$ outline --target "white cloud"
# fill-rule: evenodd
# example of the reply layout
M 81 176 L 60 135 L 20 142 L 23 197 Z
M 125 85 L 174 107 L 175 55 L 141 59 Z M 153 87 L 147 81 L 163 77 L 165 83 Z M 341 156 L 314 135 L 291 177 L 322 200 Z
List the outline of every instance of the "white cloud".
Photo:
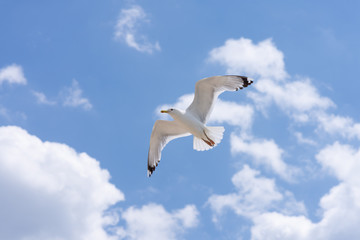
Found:
M 310 79 L 306 78 L 291 82 L 282 82 L 279 84 L 269 79 L 262 79 L 256 82 L 254 86 L 257 92 L 250 92 L 248 95 L 255 103 L 259 109 L 264 109 L 272 103 L 274 103 L 291 116 L 295 121 L 305 122 L 309 120 L 309 113 L 316 111 L 323 111 L 336 105 L 328 98 L 321 96 L 316 89 L 311 83 Z
M 275 212 L 269 212 L 260 215 L 254 218 L 254 225 L 251 230 L 251 240 L 290 240 L 321 239 L 314 236 L 310 237 L 314 226 L 315 225 L 304 216 L 286 216 L 282 214 Z
M 309 138 L 305 138 L 301 132 L 294 132 L 294 135 L 299 143 L 311 145 L 316 145 L 316 142 L 313 140 Z
M 270 213 L 265 213 L 254 218 L 254 225 L 251 230 L 252 234 L 252 239 L 294 239 L 309 240 L 313 239 L 326 240 L 351 239 L 357 239 L 360 234 L 359 226 L 360 222 L 360 178 L 359 174 L 360 168 L 360 149 L 355 149 L 349 145 L 343 145 L 337 142 L 327 146 L 316 155 L 316 158 L 320 164 L 341 182 L 332 188 L 328 193 L 321 198 L 320 203 L 322 217 L 320 221 L 315 223 L 304 216 L 289 217 L 276 212 Z
M 331 189 L 328 195 L 325 195 L 321 200 L 321 205 L 323 212 L 323 218 L 316 224 L 304 216 L 288 216 L 275 212 L 268 212 L 254 218 L 254 225 L 251 230 L 252 235 L 252 239 L 261 239 L 308 240 L 316 239 L 323 240 L 357 239 L 360 233 L 360 231 L 358 227 L 360 222 L 359 195 L 359 191 L 358 187 L 354 188 L 347 185 L 339 184 L 339 185 Z
M 109 182 L 110 178 L 109 171 L 100 168 L 98 160 L 92 158 L 85 153 L 78 153 L 67 145 L 53 142 L 46 142 L 18 127 L 12 126 L 0 127 L 0 193 L 1 197 L 0 208 L 0 239 L 19 240 L 45 240 L 50 239 L 65 240 L 76 240 L 80 239 L 93 240 L 140 239 L 179 239 L 185 231 L 198 225 L 198 209 L 193 205 L 187 205 L 183 208 L 169 212 L 161 205 L 152 203 L 144 205 L 140 208 L 130 207 L 119 213 L 117 209 L 111 208 L 116 203 L 125 199 L 124 194 Z M 127 224 L 123 226 L 119 225 L 123 220 Z
M 211 50 L 210 52 L 209 61 L 217 63 L 226 67 L 227 74 L 244 74 L 250 77 L 262 77 L 271 78 L 279 80 L 287 77 L 287 74 L 285 70 L 284 57 L 282 52 L 277 49 L 271 39 L 267 39 L 256 44 L 253 43 L 251 39 L 242 38 L 238 39 L 228 39 L 223 46 Z
M 332 189 L 320 199 L 320 209 L 322 213 L 321 221 L 314 222 L 304 215 L 306 211 L 303 203 L 296 201 L 291 193 L 286 191 L 281 192 L 276 186 L 274 180 L 266 178 L 260 176 L 258 171 L 251 169 L 246 165 L 243 169 L 233 176 L 232 181 L 236 188 L 236 192 L 224 195 L 212 195 L 207 201 L 214 213 L 214 220 L 227 209 L 231 209 L 236 214 L 249 218 L 253 223 L 251 230 L 251 239 L 257 240 L 264 239 L 284 239 L 306 240 L 317 239 L 321 240 L 356 239 L 360 232 L 358 226 L 360 222 L 360 179 L 359 175 L 360 167 L 360 149 L 355 149 L 349 145 L 343 145 L 337 142 L 332 145 L 327 146 L 318 153 L 316 158 L 323 168 L 336 177 L 341 182 Z M 343 222 L 338 220 L 343 218 Z
M 63 102 L 62 103 L 63 106 L 74 107 L 79 107 L 84 109 L 85 110 L 91 110 L 93 106 L 87 98 L 83 97 L 83 92 L 79 85 L 78 81 L 74 79 L 72 83 L 71 87 L 66 87 L 62 90 L 61 90 L 56 98 L 56 100 L 49 100 L 44 93 L 36 91 L 32 91 L 32 93 L 35 97 L 37 101 L 38 104 L 51 105 L 55 105 L 59 102 Z
M 213 210 L 216 214 L 221 214 L 224 210 L 224 208 L 232 208 L 236 214 L 241 215 L 249 216 L 256 214 L 260 211 L 263 211 L 271 206 L 273 202 L 280 201 L 283 197 L 281 193 L 276 189 L 274 180 L 261 177 L 257 176 L 261 173 L 257 171 L 250 168 L 249 166 L 245 165 L 242 170 L 235 174 L 232 178 L 232 182 L 236 188 L 238 192 L 225 195 L 213 195 L 209 198 L 208 202 Z
M 38 103 L 40 104 L 51 105 L 55 105 L 56 103 L 56 101 L 54 101 L 48 100 L 45 94 L 41 92 L 34 91 L 32 92 L 33 94 L 36 98 Z
M 67 88 L 62 92 L 63 98 L 63 105 L 65 106 L 76 107 L 80 107 L 86 110 L 88 110 L 92 109 L 92 105 L 88 99 L 83 97 L 82 94 L 82 90 L 81 90 L 78 82 L 74 79 L 72 83 L 72 86 Z
M 278 209 L 283 213 L 290 214 L 305 213 L 306 211 L 303 203 L 297 202 L 291 193 L 286 191 L 280 191 L 276 186 L 274 179 L 271 179 L 259 176 L 260 172 L 250 168 L 249 166 L 245 165 L 242 170 L 241 170 L 232 177 L 232 182 L 236 188 L 236 192 L 224 195 L 213 195 L 208 199 L 208 203 L 215 214 L 213 219 L 217 222 L 217 216 L 221 215 L 227 209 L 232 209 L 237 214 L 251 219 L 266 211 Z
M 230 125 L 243 127 L 241 129 L 247 130 L 251 128 L 253 122 L 254 108 L 250 105 L 242 105 L 235 102 L 228 101 L 224 101 L 219 98 L 210 117 L 209 122 L 220 123 L 224 122 Z
M 286 164 L 283 159 L 283 154 L 284 150 L 279 147 L 274 141 L 275 140 L 257 139 L 244 135 L 238 136 L 232 133 L 231 138 L 231 152 L 234 154 L 239 154 L 243 153 L 247 154 L 253 158 L 256 164 L 266 166 L 286 180 L 293 180 L 294 176 L 298 173 L 298 169 L 295 168 Z
M 325 113 L 320 113 L 316 115 L 316 118 L 319 123 L 318 129 L 324 130 L 326 132 L 332 135 L 337 135 L 350 139 L 355 138 L 360 139 L 360 123 L 356 123 L 352 118 L 343 116 Z
M 290 115 L 294 120 L 304 122 L 308 121 L 312 112 L 323 111 L 336 105 L 328 98 L 321 96 L 318 91 L 309 78 L 299 77 L 292 81 L 289 81 L 290 76 L 286 73 L 283 53 L 275 47 L 271 39 L 267 39 L 255 45 L 250 39 L 241 38 L 239 39 L 230 39 L 226 41 L 224 45 L 210 50 L 210 61 L 217 63 L 225 67 L 227 73 L 232 74 L 244 74 L 256 78 L 252 88 L 248 90 L 247 95 L 254 101 L 256 108 L 264 111 L 273 102 L 284 111 Z M 250 91 L 255 88 L 256 91 Z
M 142 240 L 155 240 L 180 239 L 185 230 L 196 227 L 198 223 L 198 219 L 197 217 L 199 213 L 194 205 L 188 205 L 181 209 L 170 212 L 166 211 L 162 205 L 151 203 L 152 204 L 145 205 L 140 208 L 132 207 L 129 208 L 120 215 L 126 222 L 126 228 L 118 228 L 118 234 L 120 238 Z
M 330 145 L 321 150 L 317 156 L 316 155 L 317 160 L 321 163 L 323 167 L 327 169 L 341 181 L 347 181 L 352 184 L 357 183 L 360 191 L 360 175 L 358 174 L 360 171 L 360 148 L 358 151 L 349 145 L 343 145 L 336 141 L 333 145 Z
M 210 198 L 212 202 L 212 208 L 215 213 L 221 213 L 227 208 L 240 215 L 248 215 L 254 224 L 251 229 L 251 239 L 299 239 L 303 240 L 318 239 L 323 240 L 334 239 L 357 239 L 360 234 L 359 226 L 360 222 L 360 163 L 360 150 L 350 145 L 343 145 L 337 142 L 322 149 L 316 156 L 317 163 L 338 180 L 339 184 L 333 187 L 319 201 L 320 220 L 316 222 L 307 217 L 301 211 L 291 214 L 282 211 L 280 203 L 280 208 L 263 207 L 254 215 L 243 213 L 257 202 L 245 201 L 247 195 L 240 191 L 223 195 L 214 195 Z M 349 139 L 360 139 L 360 124 L 350 117 L 329 113 L 329 109 L 336 107 L 335 103 L 330 99 L 321 95 L 310 79 L 305 77 L 292 77 L 287 74 L 284 67 L 283 55 L 268 39 L 267 48 L 275 53 L 273 57 L 262 59 L 259 52 L 263 51 L 259 44 L 253 44 L 251 40 L 242 38 L 238 40 L 229 39 L 223 46 L 213 49 L 210 53 L 210 60 L 223 65 L 228 73 L 245 74 L 257 76 L 252 89 L 247 95 L 254 101 L 254 109 L 264 112 L 272 106 L 276 106 L 290 117 L 293 132 L 299 143 L 304 143 L 316 147 L 320 147 L 321 142 L 317 143 L 316 138 L 309 139 L 304 137 L 302 132 L 294 128 L 294 126 L 302 126 L 314 128 L 318 134 L 323 131 L 331 135 L 339 136 Z M 284 150 L 272 140 L 258 139 L 248 133 L 239 136 L 232 134 L 232 151 L 236 153 L 245 153 L 249 155 L 260 164 L 266 164 L 281 176 L 293 175 L 293 169 L 284 163 L 283 158 Z M 292 200 L 288 202 L 286 209 L 292 209 L 291 205 L 301 208 L 291 193 L 287 192 Z M 274 196 L 274 192 L 282 193 L 274 187 L 272 192 L 264 195 Z M 260 199 L 260 203 L 266 201 L 266 199 Z
M 154 44 L 150 43 L 144 36 L 138 36 L 138 28 L 141 23 L 149 21 L 148 20 L 145 12 L 140 6 L 136 5 L 128 9 L 122 9 L 116 24 L 115 31 L 115 39 L 118 40 L 125 41 L 128 46 L 133 48 L 141 52 L 152 53 L 155 51 L 160 51 L 160 46 L 158 42 Z M 141 41 L 139 42 L 138 38 L 141 38 Z
M 23 72 L 22 67 L 16 64 L 11 64 L 13 65 L 10 65 L 0 69 L 0 87 L 4 82 L 8 82 L 10 84 L 19 84 L 26 85 L 27 81 L 25 77 Z
M 115 239 L 103 229 L 114 223 L 114 218 L 104 212 L 116 202 L 125 200 L 122 192 L 109 182 L 110 176 L 107 170 L 101 169 L 98 161 L 92 158 L 85 153 L 78 153 L 67 145 L 53 142 L 44 142 L 35 136 L 31 135 L 19 127 L 7 126 L 9 127 L 0 127 L 0 193 L 1 197 L 0 208 L 0 239 L 7 239 L 16 240 L 25 239 L 30 240 L 65 239 L 69 240 L 88 239 L 100 240 Z

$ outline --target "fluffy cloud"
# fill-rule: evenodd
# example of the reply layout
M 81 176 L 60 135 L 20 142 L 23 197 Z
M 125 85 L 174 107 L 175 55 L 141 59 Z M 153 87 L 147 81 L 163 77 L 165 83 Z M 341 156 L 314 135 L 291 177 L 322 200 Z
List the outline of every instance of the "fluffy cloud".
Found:
M 100 168 L 98 160 L 92 158 L 85 153 L 78 153 L 67 145 L 53 142 L 45 142 L 18 127 L 12 126 L 0 127 L 0 195 L 2 196 L 0 206 L 0 239 L 19 240 L 45 240 L 50 239 L 65 240 L 86 240 L 145 239 L 177 239 L 188 229 L 196 227 L 198 223 L 198 209 L 193 205 L 188 205 L 183 208 L 169 212 L 161 205 L 152 203 L 139 208 L 131 207 L 120 211 L 112 207 L 116 203 L 125 199 L 124 194 L 109 182 L 110 176 L 108 171 Z M 124 222 L 124 227 L 118 224 Z
M 194 205 L 188 205 L 181 209 L 171 212 L 167 212 L 162 205 L 151 203 L 152 204 L 145 205 L 140 208 L 132 207 L 129 208 L 120 215 L 126 222 L 126 228 L 118 228 L 117 232 L 120 238 L 142 240 L 156 240 L 179 239 L 185 230 L 197 226 L 198 222 L 197 215 L 198 217 L 198 211 Z
M 306 212 L 304 204 L 296 201 L 291 193 L 287 191 L 280 191 L 276 186 L 274 179 L 271 179 L 259 176 L 260 172 L 249 167 L 250 166 L 245 165 L 242 170 L 241 170 L 232 177 L 232 182 L 236 188 L 237 192 L 224 195 L 213 195 L 208 199 L 208 203 L 215 214 L 214 220 L 216 220 L 218 215 L 221 215 L 225 209 L 232 209 L 237 214 L 251 219 L 266 211 L 271 210 L 280 209 L 280 211 L 289 214 L 302 213 Z
M 233 176 L 233 183 L 237 188 L 237 192 L 221 195 L 213 195 L 208 199 L 215 216 L 227 209 L 232 209 L 236 214 L 249 217 L 253 223 L 251 230 L 251 239 L 299 239 L 303 240 L 316 239 L 356 239 L 360 234 L 358 226 L 360 222 L 360 180 L 358 172 L 360 171 L 360 150 L 350 145 L 345 145 L 338 142 L 323 148 L 315 157 L 319 165 L 329 174 L 334 176 L 340 183 L 333 187 L 319 201 L 320 221 L 314 222 L 299 210 L 290 214 L 282 209 L 293 209 L 293 207 L 275 208 L 271 206 L 282 206 L 277 203 L 285 194 L 280 192 L 270 179 L 260 177 L 258 171 L 251 179 L 263 179 L 261 187 L 254 185 L 260 191 L 264 192 L 263 196 L 269 196 L 269 199 L 254 200 L 250 198 L 251 194 L 245 191 L 245 187 L 237 184 Z M 296 126 L 302 126 L 314 128 L 315 135 L 324 132 L 336 137 L 340 136 L 346 139 L 360 139 L 360 124 L 350 117 L 333 114 L 329 113 L 331 109 L 335 109 L 336 105 L 332 100 L 321 95 L 310 79 L 305 77 L 292 77 L 286 73 L 283 61 L 283 54 L 267 39 L 264 44 L 255 44 L 250 40 L 242 38 L 237 40 L 229 39 L 223 46 L 213 49 L 210 53 L 210 60 L 223 65 L 229 74 L 252 74 L 258 77 L 255 81 L 254 86 L 246 95 L 253 100 L 255 110 L 259 110 L 264 113 L 272 106 L 276 106 L 290 118 L 291 130 L 299 143 L 318 148 L 322 144 L 314 139 L 304 138 L 302 133 Z M 243 133 L 239 135 L 232 134 L 231 140 L 233 153 L 246 153 L 257 163 L 268 165 L 275 172 L 286 179 L 288 174 L 293 175 L 289 169 L 293 169 L 285 164 L 283 157 L 284 150 L 272 140 L 259 139 L 255 136 L 251 136 L 251 130 L 247 135 Z M 299 206 L 294 208 L 302 209 L 290 192 L 290 200 L 287 206 Z M 265 54 L 265 48 L 274 53 L 270 58 Z M 242 171 L 236 174 L 245 176 Z M 256 209 L 259 211 L 251 211 L 247 209 Z M 242 182 L 247 183 L 243 176 Z M 262 55 L 266 56 L 263 60 Z
M 146 14 L 140 6 L 136 5 L 128 9 L 122 9 L 116 24 L 115 31 L 115 39 L 118 40 L 125 41 L 128 46 L 133 48 L 141 52 L 152 53 L 160 50 L 160 46 L 158 42 L 154 44 L 147 41 L 146 37 L 142 36 L 138 36 L 138 32 L 137 31 L 140 24 L 148 21 Z M 138 38 L 143 39 L 139 42 Z
M 318 130 L 322 130 L 329 134 L 334 135 L 340 136 L 348 139 L 352 139 L 355 138 L 360 139 L 360 123 L 355 122 L 351 117 L 337 115 L 333 114 L 325 113 L 320 113 L 316 115 L 316 118 L 319 123 Z
M 98 161 L 92 158 L 85 153 L 78 153 L 67 145 L 53 142 L 44 142 L 19 127 L 0 127 L 0 194 L 2 198 L 0 205 L 0 222 L 0 238 L 15 240 L 26 239 L 30 240 L 61 239 L 73 240 L 84 239 L 94 239 L 98 240 L 113 239 L 104 229 L 115 221 L 111 216 L 104 214 L 107 209 L 118 201 L 124 200 L 124 194 L 109 182 L 110 176 L 108 171 L 100 168 Z
M 76 107 L 80 107 L 86 110 L 88 110 L 92 109 L 92 105 L 88 99 L 83 97 L 82 94 L 82 90 L 79 85 L 79 83 L 75 80 L 73 80 L 72 85 L 71 87 L 65 88 L 65 89 L 61 94 L 63 98 L 63 105 L 65 106 Z
M 330 173 L 337 177 L 337 179 L 354 184 L 358 184 L 359 189 L 360 191 L 360 178 L 359 174 L 360 168 L 360 149 L 357 150 L 349 145 L 343 145 L 336 141 L 333 145 L 330 145 L 321 150 L 316 157 L 323 167 L 329 170 Z
M 16 64 L 13 64 L 6 67 L 0 69 L 0 87 L 4 82 L 8 82 L 10 84 L 20 84 L 25 85 L 27 82 L 26 77 L 25 79 L 24 74 L 22 68 L 22 67 Z
M 234 154 L 240 154 L 245 153 L 252 157 L 257 165 L 263 165 L 269 168 L 283 178 L 287 180 L 292 180 L 295 175 L 298 171 L 297 169 L 286 164 L 283 159 L 283 154 L 284 150 L 279 147 L 273 140 L 259 139 L 254 139 L 251 137 L 244 135 L 238 136 L 232 133 L 231 138 L 231 152 Z
M 321 239 L 314 236 L 312 238 L 310 234 L 312 232 L 314 224 L 305 217 L 303 216 L 286 216 L 282 214 L 275 212 L 268 212 L 255 217 L 253 221 L 254 221 L 254 225 L 251 230 L 251 240 L 290 240 Z
M 256 44 L 249 39 L 243 38 L 238 39 L 230 39 L 226 41 L 224 45 L 211 50 L 209 60 L 224 66 L 228 74 L 243 74 L 257 78 L 252 86 L 256 91 L 249 90 L 247 94 L 254 102 L 256 108 L 263 111 L 274 103 L 281 109 L 292 117 L 295 121 L 305 122 L 310 120 L 311 115 L 325 110 L 336 105 L 328 98 L 321 96 L 318 91 L 309 78 L 303 77 L 296 77 L 293 81 L 291 76 L 286 73 L 283 53 L 275 47 L 271 39 L 267 39 Z
M 228 101 L 224 101 L 219 99 L 216 104 L 214 108 L 213 112 L 210 117 L 209 122 L 220 123 L 226 123 L 233 126 L 238 126 L 245 130 L 247 130 L 251 128 L 253 122 L 254 108 L 250 105 L 242 105 L 235 102 Z
M 225 66 L 228 74 L 241 73 L 253 77 L 266 77 L 276 79 L 283 79 L 287 77 L 287 74 L 285 70 L 283 58 L 284 58 L 283 53 L 277 49 L 271 39 L 267 39 L 256 44 L 253 43 L 251 39 L 241 38 L 239 39 L 230 39 L 226 41 L 224 45 L 211 50 L 209 56 L 209 61 Z
M 309 120 L 309 113 L 326 110 L 330 107 L 335 106 L 333 102 L 328 98 L 321 96 L 308 78 L 304 79 L 298 80 L 290 82 L 286 82 L 279 84 L 270 79 L 260 79 L 255 85 L 257 92 L 252 92 L 248 95 L 255 103 L 258 108 L 263 109 L 269 106 L 269 104 L 274 103 L 296 120 L 303 122 Z
M 237 214 L 249 218 L 253 223 L 251 230 L 251 239 L 257 240 L 264 239 L 290 239 L 300 240 L 321 239 L 319 240 L 356 239 L 360 234 L 358 226 L 360 222 L 360 179 L 359 175 L 360 167 L 360 149 L 356 149 L 349 145 L 344 145 L 337 142 L 322 149 L 316 156 L 317 161 L 320 163 L 324 170 L 328 172 L 339 180 L 339 184 L 330 189 L 330 191 L 320 199 L 320 206 L 321 218 L 319 222 L 314 222 L 305 216 L 305 208 L 303 203 L 295 201 L 293 195 L 287 191 L 281 192 L 275 184 L 274 180 L 259 176 L 259 172 L 250 168 L 245 165 L 243 169 L 233 176 L 232 181 L 238 192 L 223 195 L 212 195 L 208 201 L 215 215 L 215 219 L 227 209 L 231 209 Z M 339 222 L 339 218 L 345 220 Z
M 264 213 L 254 218 L 254 225 L 251 231 L 252 235 L 252 239 L 294 239 L 305 240 L 316 239 L 325 240 L 350 239 L 357 239 L 360 234 L 359 224 L 360 220 L 360 176 L 359 178 L 360 165 L 359 161 L 360 157 L 360 149 L 355 149 L 349 145 L 344 145 L 337 142 L 327 146 L 316 155 L 316 158 L 323 168 L 339 180 L 339 184 L 330 189 L 328 193 L 321 198 L 320 203 L 322 217 L 320 221 L 315 223 L 304 216 L 287 216 L 281 213 L 271 212 Z

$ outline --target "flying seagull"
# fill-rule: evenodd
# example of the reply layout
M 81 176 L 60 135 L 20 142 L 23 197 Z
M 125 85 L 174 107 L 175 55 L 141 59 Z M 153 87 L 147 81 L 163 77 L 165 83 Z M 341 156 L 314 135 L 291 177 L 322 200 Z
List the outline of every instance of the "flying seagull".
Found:
M 223 76 L 215 76 L 202 79 L 197 82 L 195 86 L 195 95 L 193 101 L 187 109 L 183 111 L 172 108 L 165 110 L 161 110 L 161 113 L 168 113 L 175 121 L 157 120 L 153 127 L 150 139 L 150 145 L 148 155 L 148 168 L 147 175 L 150 177 L 161 159 L 161 151 L 171 140 L 182 137 L 193 135 L 193 148 L 198 151 L 208 150 L 219 144 L 223 137 L 224 127 L 220 126 L 206 126 L 206 123 L 218 96 L 225 91 L 237 91 L 246 87 L 252 83 L 252 79 L 244 76 L 230 75 Z

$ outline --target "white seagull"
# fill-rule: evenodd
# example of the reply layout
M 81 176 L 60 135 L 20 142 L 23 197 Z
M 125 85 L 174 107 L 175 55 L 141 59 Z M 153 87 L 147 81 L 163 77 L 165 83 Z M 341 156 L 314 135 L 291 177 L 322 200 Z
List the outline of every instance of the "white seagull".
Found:
M 224 76 L 215 76 L 202 79 L 197 82 L 195 86 L 195 94 L 193 102 L 190 105 L 185 111 L 186 112 L 172 108 L 165 110 L 161 110 L 161 113 L 168 113 L 175 121 L 158 120 L 154 123 L 150 140 L 150 145 L 148 155 L 148 168 L 147 175 L 150 177 L 161 159 L 161 151 L 171 140 L 182 137 L 193 135 L 193 149 L 199 151 L 209 150 L 219 144 L 223 137 L 224 127 L 220 126 L 206 126 L 206 123 L 218 96 L 225 91 L 237 91 L 251 84 L 253 80 L 247 77 L 234 75 L 226 75 Z

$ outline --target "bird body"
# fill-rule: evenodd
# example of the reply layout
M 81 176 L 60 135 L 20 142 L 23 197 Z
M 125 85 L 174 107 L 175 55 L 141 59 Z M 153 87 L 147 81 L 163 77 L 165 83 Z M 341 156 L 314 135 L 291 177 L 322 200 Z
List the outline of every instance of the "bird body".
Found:
M 188 112 L 183 113 L 180 111 L 176 109 L 169 109 L 168 113 L 174 120 L 175 121 L 190 133 L 195 136 L 199 138 L 201 138 L 205 137 L 204 135 L 204 131 L 206 127 L 201 121 Z
M 152 131 L 148 156 L 148 177 L 152 174 L 161 159 L 161 152 L 167 143 L 176 138 L 192 135 L 194 136 L 193 143 L 193 147 L 195 150 L 202 151 L 211 149 L 221 142 L 225 128 L 221 126 L 207 126 L 206 123 L 214 105 L 215 101 L 220 94 L 225 91 L 237 91 L 246 87 L 253 82 L 250 78 L 242 76 L 230 75 L 224 76 L 216 76 L 202 79 L 197 82 L 195 86 L 195 93 L 194 100 L 186 110 L 187 111 L 182 111 L 172 108 L 166 110 L 162 110 L 161 113 L 168 113 L 175 121 L 157 120 L 155 123 Z

